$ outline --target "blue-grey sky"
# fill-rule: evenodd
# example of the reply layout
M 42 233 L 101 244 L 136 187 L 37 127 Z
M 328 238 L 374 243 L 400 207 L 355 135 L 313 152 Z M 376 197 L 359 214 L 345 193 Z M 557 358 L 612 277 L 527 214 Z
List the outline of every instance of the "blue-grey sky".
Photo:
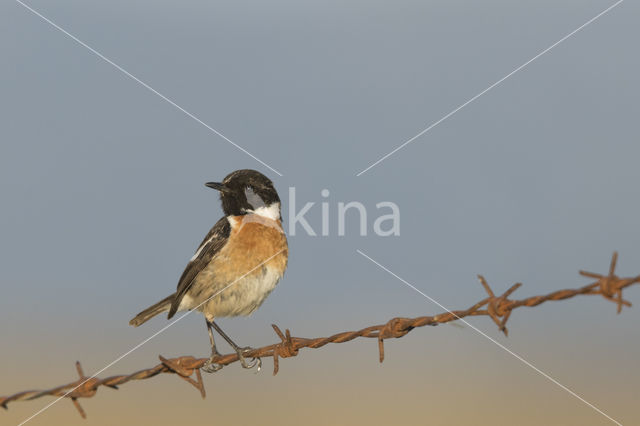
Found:
M 416 316 L 443 311 L 356 253 L 360 249 L 450 309 L 465 308 L 484 296 L 475 274 L 483 273 L 498 292 L 519 281 L 525 284 L 514 296 L 522 297 L 585 284 L 577 269 L 605 272 L 613 250 L 620 251 L 620 275 L 640 274 L 638 99 L 640 95 L 637 2 L 625 2 L 358 178 L 359 172 L 614 3 L 606 1 L 522 2 L 421 1 L 271 2 L 29 1 L 29 5 L 280 172 L 280 177 L 16 3 L 0 2 L 0 260 L 0 336 L 2 356 L 0 395 L 58 384 L 73 378 L 72 361 L 83 360 L 87 374 L 96 371 L 166 324 L 160 317 L 135 330 L 126 323 L 136 312 L 169 294 L 203 236 L 222 214 L 215 194 L 202 185 L 239 168 L 256 168 L 273 179 L 283 199 L 283 217 L 288 222 L 288 187 L 296 187 L 297 204 L 316 202 L 307 219 L 319 231 L 321 201 L 330 202 L 330 237 L 310 237 L 300 230 L 290 240 L 289 272 L 260 310 L 250 318 L 222 320 L 221 325 L 242 344 L 260 345 L 274 342 L 271 323 L 291 328 L 294 335 L 313 337 L 384 322 L 394 316 Z M 217 398 L 257 400 L 265 422 L 295 424 L 297 419 L 277 417 L 277 396 L 264 396 L 267 388 L 287 398 L 301 416 L 317 408 L 308 400 L 323 399 L 345 423 L 383 424 L 398 418 L 409 424 L 425 424 L 418 409 L 398 402 L 372 418 L 362 414 L 371 402 L 349 399 L 381 382 L 380 397 L 392 399 L 401 389 L 421 391 L 434 424 L 456 424 L 510 397 L 509 412 L 527 424 L 608 424 L 606 419 L 468 328 L 441 327 L 414 331 L 404 339 L 387 343 L 386 363 L 378 367 L 375 341 L 364 341 L 302 354 L 298 359 L 282 361 L 280 376 L 272 378 L 268 370 L 257 379 L 236 367 L 208 380 L 210 395 L 204 404 L 189 389 L 175 396 L 185 406 L 143 409 L 180 386 L 172 381 L 131 385 L 112 397 L 105 391 L 89 403 L 90 424 L 113 424 L 112 410 L 128 411 L 165 425 L 186 409 L 198 425 L 215 406 L 217 419 L 230 419 L 235 413 Z M 616 316 L 614 304 L 595 298 L 580 298 L 513 313 L 508 340 L 499 334 L 489 319 L 473 319 L 474 324 L 621 422 L 637 423 L 639 335 L 637 307 Z M 206 356 L 209 345 L 203 320 L 198 313 L 185 319 L 102 375 L 136 370 L 157 363 L 157 354 Z M 337 237 L 337 203 L 357 200 L 368 207 L 370 231 L 379 201 L 392 201 L 400 207 L 400 237 L 359 236 L 355 215 L 347 221 L 347 236 Z M 65 401 L 32 421 L 34 425 L 57 421 L 80 422 Z M 46 400 L 14 404 L 0 419 L 18 422 L 45 405 Z M 629 289 L 627 298 L 639 305 L 640 290 Z M 319 414 L 311 424 L 327 424 L 330 418 Z M 455 383 L 466 383 L 469 393 L 459 391 Z M 492 420 L 492 424 L 512 424 L 512 419 Z M 217 396 L 216 385 L 232 390 Z M 482 388 L 490 380 L 496 389 Z

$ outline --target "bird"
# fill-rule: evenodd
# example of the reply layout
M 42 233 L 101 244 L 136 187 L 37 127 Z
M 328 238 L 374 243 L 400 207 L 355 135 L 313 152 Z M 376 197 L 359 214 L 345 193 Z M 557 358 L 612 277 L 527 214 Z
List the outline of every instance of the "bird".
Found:
M 223 366 L 212 361 L 221 354 L 217 351 L 213 330 L 223 337 L 235 351 L 243 368 L 260 367 L 260 358 L 246 361 L 244 354 L 253 348 L 238 346 L 218 325 L 213 319 L 225 317 L 246 316 L 258 309 L 284 275 L 288 261 L 288 242 L 282 226 L 280 198 L 271 180 L 257 170 L 243 169 L 230 173 L 220 182 L 209 182 L 204 185 L 218 191 L 224 215 L 218 220 L 205 237 L 188 263 L 178 282 L 177 291 L 137 314 L 128 324 L 136 327 L 161 313 L 167 312 L 169 320 L 179 311 L 198 310 L 204 315 L 211 345 L 211 356 L 202 369 L 207 372 L 216 372 Z

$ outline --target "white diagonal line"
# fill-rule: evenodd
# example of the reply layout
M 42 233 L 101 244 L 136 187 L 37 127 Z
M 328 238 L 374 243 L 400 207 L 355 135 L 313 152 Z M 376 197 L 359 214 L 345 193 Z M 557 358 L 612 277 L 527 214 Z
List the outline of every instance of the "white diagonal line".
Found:
M 87 382 L 95 378 L 104 371 L 112 366 L 166 330 L 196 310 L 201 306 L 224 291 L 249 274 L 275 257 L 285 251 L 285 248 L 270 257 L 241 276 L 225 287 L 208 298 L 204 301 L 181 316 L 168 324 L 155 333 L 132 348 L 98 371 L 78 385 L 53 401 L 25 420 L 21 422 L 18 426 L 21 426 L 28 422 L 49 408 Z
M 129 72 L 119 65 L 64 29 L 51 20 L 40 13 L 27 4 L 20 0 L 14 0 L 19 4 L 52 26 L 112 66 L 156 95 L 176 108 L 232 145 L 258 162 L 280 176 L 284 176 L 278 171 L 264 162 L 211 126 L 206 123 L 196 116 L 179 105 L 175 102 Z
M 621 4 L 624 0 L 620 0 L 615 3 L 574 30 L 518 67 L 508 74 L 465 102 L 403 143 L 361 171 L 356 176 L 358 177 L 417 139 L 462 109 L 473 102 L 480 97 L 542 56 L 566 40 L 616 7 Z
M 454 315 L 457 319 L 465 324 L 495 344 L 541 375 L 593 409 L 608 419 L 620 426 L 623 425 L 570 389 L 555 379 L 532 364 L 521 356 L 506 347 L 464 319 L 458 316 L 440 303 L 423 292 L 410 283 L 399 276 L 375 260 L 358 249 L 355 251 L 391 275 L 435 304 L 449 313 Z

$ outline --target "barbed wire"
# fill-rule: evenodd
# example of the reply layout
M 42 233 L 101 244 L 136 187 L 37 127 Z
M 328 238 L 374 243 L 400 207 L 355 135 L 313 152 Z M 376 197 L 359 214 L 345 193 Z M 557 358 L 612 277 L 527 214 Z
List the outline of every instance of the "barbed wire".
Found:
M 281 342 L 248 351 L 244 357 L 253 358 L 273 357 L 273 376 L 279 372 L 279 359 L 297 356 L 301 348 L 319 348 L 331 343 L 343 343 L 361 337 L 378 339 L 379 361 L 384 361 L 384 339 L 403 337 L 415 328 L 429 325 L 433 326 L 457 320 L 469 316 L 489 316 L 504 334 L 508 335 L 506 324 L 513 310 L 522 307 L 534 307 L 548 301 L 560 301 L 580 295 L 599 295 L 615 303 L 618 315 L 624 306 L 631 307 L 631 303 L 624 299 L 622 295 L 623 289 L 640 282 L 640 276 L 625 278 L 618 277 L 615 273 L 618 254 L 614 252 L 611 260 L 609 274 L 603 275 L 579 270 L 580 275 L 597 280 L 591 284 L 575 289 L 560 290 L 544 295 L 534 296 L 519 300 L 508 299 L 522 284 L 518 282 L 497 297 L 483 276 L 477 275 L 488 296 L 465 310 L 449 311 L 438 315 L 409 318 L 396 317 L 383 324 L 371 326 L 355 331 L 341 332 L 328 337 L 310 338 L 292 337 L 289 328 L 283 333 L 277 325 L 271 325 Z M 47 390 L 31 390 L 0 398 L 0 405 L 7 410 L 9 402 L 31 400 L 46 396 L 69 397 L 82 417 L 87 418 L 77 399 L 93 397 L 101 386 L 117 389 L 119 385 L 135 380 L 149 379 L 163 373 L 175 374 L 195 387 L 204 399 L 206 394 L 200 368 L 208 362 L 210 358 L 196 358 L 192 356 L 183 356 L 169 359 L 159 356 L 160 364 L 128 375 L 118 375 L 100 379 L 96 377 L 86 378 L 79 361 L 75 363 L 79 377 L 76 381 Z M 212 362 L 222 365 L 229 365 L 239 360 L 236 353 L 217 356 Z

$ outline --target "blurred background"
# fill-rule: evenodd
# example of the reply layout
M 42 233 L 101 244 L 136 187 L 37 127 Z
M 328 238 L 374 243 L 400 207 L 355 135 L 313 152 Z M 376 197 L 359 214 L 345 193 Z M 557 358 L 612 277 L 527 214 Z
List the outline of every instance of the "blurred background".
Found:
M 285 225 L 289 218 L 288 187 L 296 187 L 296 208 L 315 202 L 306 218 L 319 234 L 322 200 L 330 204 L 330 236 L 310 237 L 299 226 L 290 238 L 290 264 L 284 279 L 253 317 L 220 320 L 221 326 L 242 345 L 260 346 L 278 341 L 269 324 L 290 328 L 294 336 L 315 337 L 382 323 L 393 317 L 437 314 L 442 310 L 355 252 L 360 249 L 450 309 L 467 308 L 485 295 L 475 276 L 483 273 L 497 293 L 521 280 L 517 298 L 588 284 L 576 271 L 606 272 L 612 251 L 620 251 L 619 275 L 640 274 L 638 99 L 640 95 L 638 3 L 625 2 L 385 161 L 356 178 L 357 173 L 614 3 L 607 1 L 312 1 L 58 1 L 30 0 L 29 5 L 282 173 L 278 176 L 13 1 L 0 3 L 0 324 L 0 396 L 75 381 L 74 361 L 80 360 L 89 376 L 167 324 L 161 316 L 135 330 L 127 324 L 132 315 L 173 291 L 182 270 L 207 231 L 222 214 L 216 195 L 202 184 L 241 168 L 256 168 L 273 179 L 283 199 Z M 207 399 L 173 375 L 127 384 L 117 391 L 101 388 L 95 398 L 81 401 L 89 417 L 83 421 L 68 401 L 61 401 L 30 421 L 29 425 L 196 424 L 352 424 L 605 425 L 611 422 L 468 327 L 443 326 L 416 330 L 402 339 L 386 341 L 386 361 L 379 365 L 375 338 L 301 352 L 297 358 L 281 360 L 279 375 L 272 377 L 270 358 L 257 376 L 235 364 L 205 379 Z M 487 317 L 470 322 L 623 424 L 640 424 L 639 308 L 626 309 L 616 316 L 614 304 L 597 297 L 580 297 L 513 312 L 506 339 Z M 158 356 L 209 355 L 208 339 L 201 315 L 190 315 L 100 375 L 128 373 L 157 364 Z M 395 202 L 401 210 L 400 237 L 379 237 L 371 231 L 380 201 Z M 337 202 L 359 201 L 369 209 L 368 236 L 360 236 L 357 215 L 350 213 L 346 236 L 337 236 Z M 14 403 L 0 413 L 0 424 L 18 424 L 54 399 L 46 398 Z M 639 306 L 640 288 L 626 290 L 625 297 Z

